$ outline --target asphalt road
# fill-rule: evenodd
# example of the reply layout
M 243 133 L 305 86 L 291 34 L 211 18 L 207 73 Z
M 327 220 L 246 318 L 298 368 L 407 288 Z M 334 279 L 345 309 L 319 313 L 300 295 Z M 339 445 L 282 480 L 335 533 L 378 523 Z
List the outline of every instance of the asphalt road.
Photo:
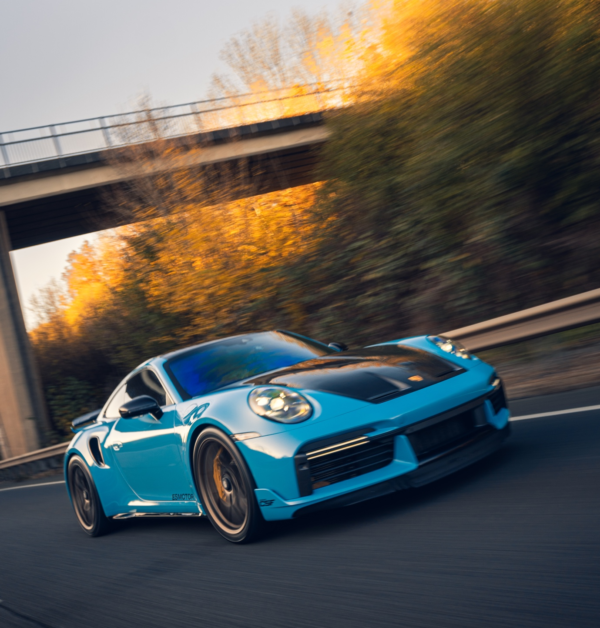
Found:
M 110 536 L 91 540 L 79 530 L 62 484 L 0 492 L 0 624 L 1 628 L 61 627 L 204 626 L 251 627 L 358 626 L 449 627 L 583 627 L 600 626 L 600 412 L 594 411 L 513 422 L 512 440 L 494 456 L 424 489 L 403 492 L 348 508 L 274 525 L 266 539 L 250 546 L 233 546 L 220 539 L 206 520 L 133 520 Z

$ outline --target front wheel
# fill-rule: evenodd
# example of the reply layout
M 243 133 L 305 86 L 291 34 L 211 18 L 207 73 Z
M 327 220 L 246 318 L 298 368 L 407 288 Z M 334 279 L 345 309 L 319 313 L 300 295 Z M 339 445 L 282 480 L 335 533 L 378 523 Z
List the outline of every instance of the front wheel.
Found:
M 256 539 L 259 535 L 264 522 L 255 499 L 253 479 L 242 456 L 235 446 L 222 431 L 209 427 L 201 433 L 196 442 L 194 449 L 194 475 L 204 508 L 212 524 L 223 537 L 232 543 L 246 543 Z
M 68 484 L 74 509 L 79 523 L 83 530 L 92 537 L 101 536 L 110 530 L 112 522 L 105 515 L 101 502 L 91 475 L 84 461 L 77 456 L 73 456 L 69 461 L 67 472 Z

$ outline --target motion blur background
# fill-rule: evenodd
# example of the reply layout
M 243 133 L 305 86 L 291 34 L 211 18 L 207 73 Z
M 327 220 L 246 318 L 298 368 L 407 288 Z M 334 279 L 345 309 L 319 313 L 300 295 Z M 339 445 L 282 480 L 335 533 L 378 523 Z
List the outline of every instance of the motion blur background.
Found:
M 324 89 L 335 83 L 340 89 L 337 104 L 324 114 L 331 136 L 319 157 L 317 183 L 233 201 L 232 188 L 245 184 L 240 173 L 220 187 L 192 173 L 153 178 L 150 186 L 105 197 L 138 222 L 97 236 L 70 254 L 63 277 L 38 291 L 30 305 L 29 328 L 54 426 L 48 442 L 67 438 L 70 419 L 101 406 L 120 378 L 144 359 L 164 351 L 229 334 L 274 328 L 288 329 L 326 341 L 339 340 L 354 346 L 410 335 L 452 329 L 597 288 L 600 284 L 600 6 L 599 0 L 384 0 L 320 11 L 321 2 L 304 2 L 302 10 L 282 11 L 283 3 L 253 2 L 253 25 L 246 12 L 231 16 L 237 32 L 221 46 L 220 57 L 191 58 L 183 48 L 173 54 L 154 30 L 147 30 L 147 47 L 127 53 L 137 68 L 151 68 L 157 49 L 165 62 L 156 70 L 176 77 L 155 93 L 151 84 L 137 107 L 210 97 L 234 99 L 249 93 L 303 94 L 308 85 Z M 591 326 L 491 353 L 513 397 L 592 385 L 600 373 L 600 328 Z M 25 126 L 68 118 L 74 110 L 46 110 L 39 101 L 18 124 Z M 181 41 L 193 40 L 197 15 L 185 15 L 192 3 L 175 3 L 164 10 L 186 28 Z M 118 21 L 131 2 L 105 5 L 101 18 Z M 172 148 L 158 137 L 151 152 L 171 159 Z M 283 113 L 291 115 L 307 111 L 307 99 L 298 98 Z M 144 30 L 146 12 L 163 3 L 149 2 L 140 11 L 139 29 Z M 95 18 L 91 10 L 80 20 L 79 38 Z M 111 88 L 126 101 L 128 85 L 117 83 Z M 83 117 L 111 112 L 97 110 L 92 98 Z M 106 40 L 108 58 L 123 44 Z M 549 367 L 543 357 L 550 351 L 556 356 Z

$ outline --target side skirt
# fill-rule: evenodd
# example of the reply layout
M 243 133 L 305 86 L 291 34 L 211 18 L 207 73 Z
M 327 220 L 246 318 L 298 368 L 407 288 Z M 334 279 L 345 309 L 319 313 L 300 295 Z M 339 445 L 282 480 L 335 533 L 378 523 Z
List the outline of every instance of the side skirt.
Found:
M 201 513 L 147 513 L 131 512 L 129 513 L 123 513 L 112 516 L 111 518 L 115 520 L 121 520 L 133 518 L 144 517 L 158 518 L 171 517 L 181 517 L 186 518 L 195 517 L 197 518 L 205 516 Z

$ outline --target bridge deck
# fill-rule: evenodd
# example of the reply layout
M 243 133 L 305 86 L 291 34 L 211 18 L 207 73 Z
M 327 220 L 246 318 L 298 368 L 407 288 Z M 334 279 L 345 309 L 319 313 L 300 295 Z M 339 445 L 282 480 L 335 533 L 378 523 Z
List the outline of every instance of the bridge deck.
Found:
M 131 175 L 127 170 L 119 167 L 114 148 L 99 151 L 0 168 L 0 210 L 5 213 L 12 249 L 17 249 L 118 226 L 126 222 L 123 215 L 112 210 L 104 201 L 107 190 L 126 182 Z M 307 114 L 173 139 L 167 141 L 203 149 L 190 152 L 189 167 L 203 168 L 219 163 L 247 161 L 250 171 L 255 173 L 250 185 L 239 191 L 238 197 L 249 196 L 314 182 L 318 151 L 328 136 L 321 113 Z M 169 164 L 157 163 L 157 168 L 169 169 Z

